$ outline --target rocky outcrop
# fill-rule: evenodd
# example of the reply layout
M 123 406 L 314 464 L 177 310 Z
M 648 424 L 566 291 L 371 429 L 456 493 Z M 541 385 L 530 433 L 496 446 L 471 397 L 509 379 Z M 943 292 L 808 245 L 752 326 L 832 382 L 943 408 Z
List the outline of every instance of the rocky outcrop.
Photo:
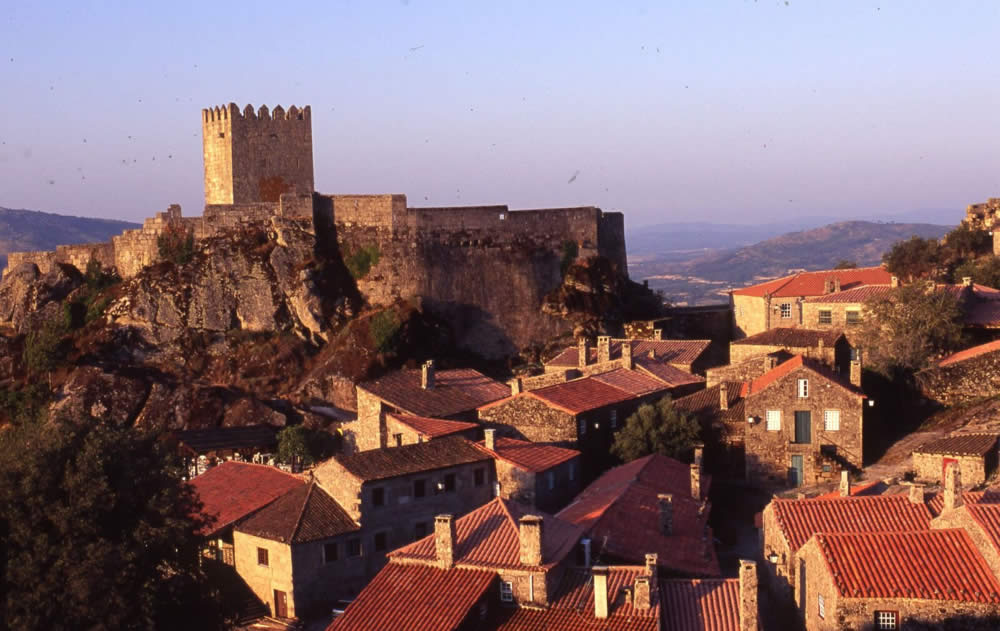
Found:
M 83 282 L 81 274 L 72 266 L 56 265 L 47 274 L 41 274 L 37 266 L 31 263 L 24 263 L 11 270 L 0 283 L 0 326 L 7 326 L 19 333 L 25 333 L 39 322 L 54 315 L 52 305 L 56 306 Z

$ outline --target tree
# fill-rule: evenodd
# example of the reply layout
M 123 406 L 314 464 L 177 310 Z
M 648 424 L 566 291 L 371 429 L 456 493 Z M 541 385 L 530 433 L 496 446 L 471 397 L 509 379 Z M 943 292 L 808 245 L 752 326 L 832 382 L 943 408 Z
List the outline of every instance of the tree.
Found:
M 940 289 L 934 290 L 921 282 L 894 288 L 887 296 L 872 299 L 865 304 L 865 316 L 856 336 L 857 344 L 864 351 L 866 366 L 892 379 L 915 372 L 927 366 L 936 355 L 953 350 L 960 344 L 962 338 L 961 313 L 957 299 L 953 292 Z
M 699 426 L 695 418 L 677 409 L 668 394 L 654 404 L 644 404 L 634 413 L 627 418 L 624 427 L 616 434 L 611 450 L 614 455 L 626 462 L 655 453 L 674 458 L 685 457 L 699 439 Z
M 313 460 L 308 430 L 300 425 L 285 427 L 277 434 L 278 446 L 277 456 L 280 462 L 291 464 L 298 463 L 304 465 L 312 464 Z
M 931 239 L 925 239 L 914 235 L 909 239 L 895 243 L 890 250 L 883 255 L 883 261 L 890 272 L 898 277 L 909 280 L 920 278 L 934 278 L 938 273 L 942 260 L 942 255 L 938 241 Z
M 839 270 L 844 269 L 855 269 L 859 266 L 856 261 L 843 259 L 838 262 L 834 268 Z
M 975 283 L 995 288 L 1000 288 L 1000 257 L 994 256 L 988 256 L 977 259 L 965 261 L 956 268 L 954 273 L 955 281 L 960 281 L 965 277 L 970 277 Z
M 1 627 L 15 629 L 209 629 L 222 627 L 215 592 L 206 584 L 199 563 L 199 530 L 205 523 L 198 515 L 199 505 L 191 487 L 182 481 L 180 462 L 163 443 L 151 436 L 89 419 L 80 425 L 61 421 L 19 427 L 0 434 L 0 531 L 3 537 L 0 562 Z
M 965 261 L 980 255 L 992 252 L 992 239 L 987 231 L 974 229 L 962 222 L 958 227 L 947 234 L 944 240 L 950 258 L 956 261 Z

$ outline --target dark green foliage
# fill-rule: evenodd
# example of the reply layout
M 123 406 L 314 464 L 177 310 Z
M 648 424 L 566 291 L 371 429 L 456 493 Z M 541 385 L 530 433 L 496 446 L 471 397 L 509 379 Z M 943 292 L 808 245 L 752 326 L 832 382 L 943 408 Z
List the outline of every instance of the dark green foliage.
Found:
M 942 263 L 943 253 L 937 240 L 914 236 L 909 239 L 895 243 L 890 250 L 883 255 L 883 261 L 890 272 L 902 279 L 911 280 L 921 278 L 937 278 Z
M 384 310 L 373 316 L 370 322 L 370 333 L 376 350 L 382 353 L 386 353 L 395 349 L 397 339 L 397 335 L 400 329 L 400 321 L 394 310 Z
M 288 464 L 296 463 L 307 466 L 326 458 L 333 454 L 335 439 L 327 432 L 307 428 L 301 425 L 294 425 L 282 429 L 277 435 L 278 442 L 277 459 L 281 462 Z
M 996 288 L 1000 288 L 1000 257 L 992 256 L 987 256 L 976 259 L 963 261 L 954 271 L 954 278 L 955 282 L 960 282 L 965 277 L 971 277 L 974 283 Z
M 352 277 L 356 280 L 359 280 L 367 275 L 371 268 L 379 262 L 381 253 L 376 245 L 361 247 L 354 251 L 345 258 L 344 263 Z
M 859 266 L 856 261 L 841 259 L 834 267 L 834 269 L 855 269 Z
M 866 315 L 857 332 L 857 345 L 863 349 L 866 366 L 890 378 L 911 374 L 927 366 L 936 356 L 956 349 L 962 340 L 961 314 L 957 298 L 950 292 L 930 289 L 923 283 L 914 283 L 894 289 L 888 297 L 872 299 L 866 303 Z
M 154 437 L 89 419 L 78 426 L 60 422 L 39 426 L 26 426 L 2 433 L 0 447 L 0 531 L 5 536 L 0 567 L 0 598 L 4 598 L 1 627 L 20 630 L 119 629 L 217 629 L 223 626 L 213 588 L 206 584 L 199 564 L 198 505 L 190 487 L 181 481 L 181 466 L 169 448 Z
M 561 274 L 564 278 L 568 270 L 578 257 L 579 249 L 577 242 L 569 240 L 563 241 L 562 250 L 562 255 L 560 265 Z
M 958 227 L 945 236 L 945 245 L 951 258 L 955 260 L 966 260 L 983 254 L 992 253 L 992 238 L 986 231 L 973 229 L 962 222 Z
M 626 420 L 624 427 L 616 435 L 611 449 L 611 453 L 626 462 L 655 453 L 678 459 L 686 457 L 691 451 L 699 438 L 699 425 L 693 417 L 675 408 L 669 395 L 652 404 L 644 404 Z
M 169 224 L 157 238 L 158 253 L 161 259 L 170 261 L 178 265 L 187 264 L 193 257 L 195 252 L 194 235 L 192 230 L 185 230 L 181 225 Z
M 61 346 L 64 337 L 68 331 L 69 325 L 67 319 L 69 315 L 65 302 L 63 316 L 46 321 L 40 326 L 28 333 L 25 342 L 22 359 L 30 375 L 37 376 L 54 368 L 63 357 Z
M 0 387 L 0 423 L 6 420 L 10 421 L 17 425 L 36 423 L 43 419 L 48 401 L 51 395 L 45 384 L 36 381 L 26 385 L 20 390 L 7 390 Z

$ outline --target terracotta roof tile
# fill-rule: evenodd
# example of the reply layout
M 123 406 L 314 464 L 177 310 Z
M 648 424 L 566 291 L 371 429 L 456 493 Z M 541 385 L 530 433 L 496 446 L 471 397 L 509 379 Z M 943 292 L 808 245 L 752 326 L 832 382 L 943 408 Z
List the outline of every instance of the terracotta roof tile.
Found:
M 990 541 L 996 550 L 1000 553 L 1000 504 L 994 503 L 967 504 L 966 509 L 972 518 L 982 527 Z
M 731 342 L 735 345 L 751 345 L 774 346 L 798 348 L 816 348 L 821 340 L 827 348 L 833 348 L 843 335 L 842 331 L 834 330 L 817 330 L 798 328 L 779 327 L 770 329 L 757 334 Z
M 589 378 L 625 391 L 635 396 L 641 396 L 665 390 L 665 384 L 660 380 L 637 371 L 632 371 L 624 369 L 619 369 L 603 373 L 593 375 Z
M 661 587 L 664 627 L 672 631 L 740 631 L 740 596 L 738 579 L 704 579 L 684 580 L 672 579 L 660 582 Z
M 1000 487 L 991 487 L 982 492 L 966 491 L 961 494 L 962 500 L 965 505 L 984 503 L 985 504 L 1000 504 Z M 929 499 L 927 503 L 928 507 L 935 516 L 940 515 L 943 510 L 944 505 L 943 494 L 939 491 Z
M 592 540 L 605 542 L 603 552 L 630 562 L 643 562 L 647 553 L 657 553 L 660 566 L 701 576 L 719 576 L 719 567 L 710 533 L 706 536 L 708 513 L 707 506 L 691 497 L 690 466 L 665 456 L 655 455 L 642 458 L 609 470 L 580 493 L 571 504 L 558 513 L 558 517 L 583 527 Z M 663 535 L 659 528 L 659 507 L 658 496 L 661 492 L 673 494 L 674 535 Z M 702 474 L 703 497 L 707 498 L 711 480 L 709 475 Z
M 779 527 L 792 551 L 796 551 L 815 533 L 856 533 L 927 530 L 934 515 L 925 504 L 914 504 L 906 495 L 883 495 L 879 496 L 857 496 L 826 499 L 819 498 L 796 500 L 773 499 L 771 504 Z
M 562 560 L 578 541 L 583 529 L 564 520 L 502 498 L 496 498 L 490 502 L 460 518 L 455 521 L 456 534 L 454 563 L 457 567 L 487 569 L 524 568 L 520 561 L 519 527 L 518 520 L 528 514 L 543 516 L 543 567 L 550 567 Z M 392 560 L 432 562 L 436 557 L 434 534 L 392 552 L 388 555 Z
M 910 532 L 833 534 L 816 534 L 817 543 L 840 595 L 849 598 L 909 598 L 986 603 L 1000 603 L 1000 584 L 964 529 L 942 529 Z
M 510 396 L 510 388 L 472 369 L 435 370 L 434 388 L 421 389 L 421 370 L 402 370 L 391 373 L 375 380 L 359 384 L 359 388 L 372 394 L 394 407 L 413 415 L 428 417 L 446 417 L 472 410 L 487 403 Z
M 744 407 L 744 400 L 741 395 L 743 382 L 735 381 L 726 381 L 728 407 L 726 411 L 721 410 L 720 384 L 702 390 L 674 401 L 674 406 L 700 418 L 708 417 L 732 424 L 739 424 L 742 428 L 746 418 Z
M 510 463 L 524 470 L 537 473 L 545 471 L 570 460 L 580 455 L 579 451 L 560 447 L 503 437 L 497 437 L 495 441 L 495 449 L 491 451 L 485 448 L 483 440 L 477 443 L 485 452 Z
M 198 454 L 220 449 L 269 448 L 276 446 L 277 442 L 275 428 L 265 425 L 254 425 L 242 427 L 221 427 L 178 431 L 173 434 L 180 443 Z
M 937 439 L 924 444 L 914 450 L 914 453 L 969 455 L 982 456 L 997 449 L 998 434 L 958 434 Z
M 359 527 L 330 495 L 314 482 L 292 489 L 236 526 L 238 531 L 284 543 L 302 543 L 331 537 L 358 530 Z
M 217 532 L 231 525 L 238 520 L 262 508 L 290 490 L 304 486 L 306 482 L 301 478 L 273 467 L 232 461 L 227 461 L 188 482 L 196 491 L 203 505 L 202 514 L 216 520 L 200 534 L 207 535 Z
M 672 388 L 685 385 L 689 385 L 697 383 L 704 383 L 705 379 L 698 375 L 694 375 L 678 368 L 670 364 L 660 362 L 646 358 L 640 357 L 634 360 L 634 364 L 639 370 L 644 371 L 663 382 Z
M 697 360 L 707 349 L 711 342 L 710 340 L 680 340 L 612 339 L 609 346 L 610 359 L 619 359 L 621 355 L 621 346 L 626 343 L 631 344 L 633 358 L 648 357 L 652 352 L 659 363 L 688 365 Z M 577 368 L 579 354 L 577 346 L 570 346 L 545 364 L 549 366 Z M 588 363 L 597 363 L 597 349 L 590 345 L 588 354 L 589 358 Z
M 387 414 L 392 418 L 412 429 L 422 436 L 429 439 L 442 437 L 478 428 L 478 423 L 457 421 L 400 414 Z
M 328 631 L 386 631 L 392 629 L 430 631 L 454 631 L 475 605 L 497 580 L 496 572 L 459 569 L 442 570 L 432 566 L 390 563 L 380 571 L 339 618 L 328 627 Z
M 369 481 L 389 478 L 476 462 L 491 460 L 490 456 L 475 447 L 473 443 L 461 437 L 455 436 L 449 436 L 432 441 L 384 449 L 378 449 L 338 455 L 333 458 L 350 473 L 359 479 Z
M 938 365 L 942 367 L 1000 350 L 1000 340 L 996 340 L 991 342 L 966 349 L 955 353 L 939 361 Z
M 548 405 L 559 409 L 571 414 L 576 414 L 630 400 L 637 397 L 634 393 L 601 381 L 593 377 L 586 377 L 522 393 L 517 396 L 527 396 L 532 397 Z M 664 383 L 659 385 L 665 392 L 667 388 Z
M 827 304 L 862 303 L 872 299 L 884 299 L 890 296 L 894 290 L 889 284 L 883 284 L 881 285 L 869 285 L 838 292 L 805 298 L 804 302 L 809 303 Z
M 741 391 L 743 397 L 754 396 L 786 376 L 798 368 L 804 367 L 832 382 L 840 386 L 846 390 L 861 397 L 866 396 L 860 389 L 847 381 L 824 365 L 814 360 L 805 358 L 801 355 L 797 355 L 764 374 L 744 384 Z
M 825 283 L 828 278 L 839 278 L 842 291 L 863 285 L 889 285 L 891 281 L 891 274 L 881 266 L 840 270 L 824 270 L 801 273 L 732 291 L 732 295 L 757 296 L 763 297 L 767 292 L 778 297 L 798 297 L 823 295 L 825 288 Z

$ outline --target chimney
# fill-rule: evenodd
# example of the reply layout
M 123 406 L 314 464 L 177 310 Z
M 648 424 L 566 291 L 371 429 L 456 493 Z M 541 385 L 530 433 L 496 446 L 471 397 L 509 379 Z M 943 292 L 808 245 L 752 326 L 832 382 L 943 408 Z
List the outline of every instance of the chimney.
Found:
M 606 619 L 608 616 L 608 578 L 609 568 L 606 566 L 594 566 L 592 570 L 593 574 L 594 589 L 595 617 L 599 619 Z
M 657 574 L 658 554 L 654 553 L 647 553 L 645 556 L 645 567 L 647 576 L 655 578 Z
M 520 561 L 522 565 L 534 567 L 541 566 L 543 561 L 542 550 L 543 517 L 536 515 L 524 515 L 519 520 Z
M 495 438 L 496 430 L 491 428 L 484 430 L 484 446 L 491 451 L 495 451 Z
M 728 410 L 728 385 L 724 382 L 719 383 L 719 394 L 720 398 L 719 405 L 719 409 L 723 411 Z
M 834 286 L 832 278 L 826 278 L 824 281 L 824 294 L 828 294 L 833 293 L 833 286 Z
M 454 552 L 456 535 L 455 526 L 453 515 L 446 514 L 436 516 L 435 521 L 435 544 L 437 564 L 440 569 L 450 569 L 454 564 Z
M 825 346 L 824 340 L 821 338 L 819 338 L 817 344 L 819 355 L 822 358 L 823 353 Z
M 703 457 L 704 443 L 701 442 L 697 442 L 693 444 L 694 449 L 694 453 L 693 462 L 697 464 L 701 467 L 703 463 Z
M 893 288 L 897 288 L 899 285 L 899 279 L 897 276 L 893 275 L 890 280 L 890 287 Z
M 608 336 L 599 336 L 597 339 L 597 353 L 598 357 L 597 359 L 598 363 L 604 363 L 610 361 L 610 342 L 611 338 Z
M 836 293 L 841 291 L 841 281 L 839 277 L 835 276 L 833 280 L 833 292 Z
M 663 339 L 663 330 L 661 329 L 654 329 L 653 334 L 653 340 L 658 341 L 664 340 Z
M 434 364 L 433 360 L 429 360 L 422 365 L 421 374 L 421 389 L 434 389 Z
M 621 348 L 622 362 L 622 367 L 631 371 L 634 367 L 632 351 L 632 345 L 630 340 L 626 340 L 622 342 Z
M 701 491 L 701 468 L 699 464 L 693 463 L 690 466 L 691 492 L 693 498 L 697 500 L 701 499 L 702 492 Z
M 852 360 L 850 364 L 850 383 L 856 387 L 861 388 L 862 376 L 862 364 L 860 360 Z
M 841 470 L 841 475 L 839 487 L 839 495 L 842 497 L 850 497 L 851 493 L 851 483 L 850 478 L 849 471 L 845 470 Z
M 640 576 L 636 578 L 634 589 L 633 606 L 639 610 L 647 610 L 652 606 L 651 597 L 651 587 L 649 577 L 645 576 Z
M 578 341 L 578 367 L 582 369 L 587 366 L 589 359 L 589 345 L 586 337 L 581 337 Z
M 924 486 L 919 484 L 914 484 L 910 486 L 909 495 L 909 499 L 912 503 L 917 504 L 923 504 L 925 500 L 924 497 Z
M 772 355 L 766 355 L 764 358 L 764 368 L 765 372 L 772 370 L 777 367 L 778 363 L 778 358 Z
M 659 520 L 659 526 L 661 534 L 666 535 L 671 535 L 673 527 L 673 515 L 672 494 L 658 494 Z
M 521 377 L 514 377 L 509 383 L 511 390 L 511 396 L 515 396 L 521 393 L 523 389 L 523 383 Z
M 755 561 L 741 559 L 739 570 L 740 612 L 740 631 L 758 631 L 759 626 L 758 619 L 758 581 Z
M 961 478 L 960 469 L 957 462 L 950 462 L 945 470 L 944 507 L 943 513 L 961 507 L 963 503 L 962 499 Z
M 648 356 L 650 360 L 656 360 L 656 353 L 655 349 L 650 349 L 648 353 Z
M 968 276 L 966 276 L 962 278 L 962 285 L 965 286 L 971 286 L 972 284 L 972 277 Z

